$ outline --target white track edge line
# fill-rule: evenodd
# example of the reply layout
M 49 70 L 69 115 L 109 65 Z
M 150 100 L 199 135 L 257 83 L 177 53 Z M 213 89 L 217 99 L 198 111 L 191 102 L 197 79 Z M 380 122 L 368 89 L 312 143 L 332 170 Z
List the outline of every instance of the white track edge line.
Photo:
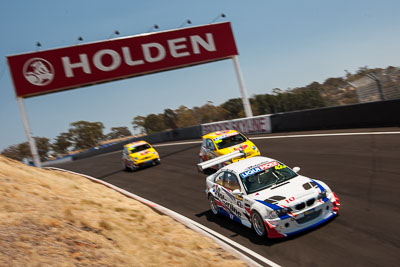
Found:
M 250 266 L 262 266 L 256 262 L 233 247 L 234 246 L 255 258 L 268 265 L 274 267 L 281 267 L 279 265 L 232 240 L 231 240 L 220 234 L 184 216 L 162 206 L 127 191 L 118 187 L 108 183 L 96 178 L 83 174 L 59 168 L 53 167 L 45 167 L 44 169 L 61 171 L 81 176 L 96 182 L 104 185 L 120 193 L 131 198 L 139 201 L 146 205 L 159 211 L 173 218 L 177 221 L 183 224 L 189 228 L 197 232 L 210 238 L 219 245 L 227 251 L 238 257 Z
M 400 134 L 400 132 L 354 132 L 352 133 L 340 133 L 322 134 L 318 134 L 296 135 L 276 136 L 255 137 L 248 139 L 255 139 L 253 140 L 262 139 L 270 139 L 285 138 L 289 138 L 308 137 L 318 137 L 337 136 L 345 136 L 364 135 L 377 135 L 396 134 Z

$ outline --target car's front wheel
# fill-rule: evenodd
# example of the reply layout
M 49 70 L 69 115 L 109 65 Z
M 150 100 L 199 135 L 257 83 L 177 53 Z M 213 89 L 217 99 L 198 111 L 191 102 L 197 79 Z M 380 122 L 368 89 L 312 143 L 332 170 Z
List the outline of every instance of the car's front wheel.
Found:
M 129 171 L 130 169 L 123 160 L 122 163 L 122 164 L 125 171 Z
M 255 231 L 259 237 L 262 237 L 266 235 L 266 229 L 264 223 L 264 222 L 261 216 L 257 211 L 253 211 L 252 214 L 251 219 L 252 225 Z
M 213 197 L 214 196 L 210 194 L 208 198 L 209 200 L 211 211 L 212 211 L 214 215 L 218 215 L 219 214 L 218 207 L 216 203 L 215 198 Z

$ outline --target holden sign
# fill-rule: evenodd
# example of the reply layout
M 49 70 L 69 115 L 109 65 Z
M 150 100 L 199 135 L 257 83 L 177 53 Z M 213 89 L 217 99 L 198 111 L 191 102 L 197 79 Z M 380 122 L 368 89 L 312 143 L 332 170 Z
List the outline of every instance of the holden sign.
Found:
M 230 23 L 220 23 L 134 36 L 74 46 L 10 56 L 7 57 L 10 70 L 17 97 L 27 97 L 39 95 L 120 79 L 157 72 L 229 58 L 238 54 Z

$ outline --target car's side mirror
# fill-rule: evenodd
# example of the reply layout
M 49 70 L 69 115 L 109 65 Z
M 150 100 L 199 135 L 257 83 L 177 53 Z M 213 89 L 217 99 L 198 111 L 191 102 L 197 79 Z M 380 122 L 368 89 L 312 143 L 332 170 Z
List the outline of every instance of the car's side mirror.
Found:
M 299 167 L 294 167 L 293 170 L 296 174 L 297 173 L 299 172 L 301 168 Z
M 242 192 L 238 189 L 236 189 L 232 191 L 232 194 L 235 196 L 241 196 L 242 194 Z

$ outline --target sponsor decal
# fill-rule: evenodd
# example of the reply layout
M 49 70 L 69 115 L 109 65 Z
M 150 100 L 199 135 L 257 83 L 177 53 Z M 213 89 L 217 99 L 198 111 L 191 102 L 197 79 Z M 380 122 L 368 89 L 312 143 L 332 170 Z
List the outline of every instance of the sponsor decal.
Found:
M 252 169 L 244 172 L 240 174 L 241 178 L 245 178 L 251 175 L 262 171 L 262 169 L 258 167 L 256 167 Z
M 220 135 L 225 134 L 229 132 L 229 130 L 225 130 L 227 131 L 218 131 L 213 134 L 217 135 Z
M 241 149 L 245 150 L 249 147 L 248 146 L 247 144 L 242 144 L 240 145 L 231 149 L 234 151 L 241 150 Z
M 235 201 L 235 197 L 231 195 L 228 191 L 223 188 L 221 191 L 219 186 L 216 190 L 216 195 L 219 199 L 220 200 L 223 207 L 230 215 L 234 215 L 239 218 L 241 218 L 241 212 L 237 210 L 235 206 L 230 201 L 226 200 L 225 195 L 226 193 L 231 199 L 231 201 Z M 225 194 L 221 193 L 224 192 L 225 192 Z M 233 219 L 232 216 L 231 219 Z
M 147 144 L 145 141 L 137 141 L 139 142 L 132 143 L 127 146 L 130 148 L 135 147 L 140 145 Z
M 278 170 L 286 168 L 286 166 L 281 164 L 274 167 L 276 168 L 274 169 Z
M 255 174 L 272 167 L 278 166 L 280 164 L 277 162 L 270 162 L 268 163 L 262 164 L 256 167 L 241 173 L 240 176 L 241 178 L 245 178 L 251 175 Z
M 235 136 L 233 135 L 237 135 L 240 133 L 236 132 L 232 132 L 230 133 L 224 134 L 213 139 L 217 144 L 217 141 L 224 139 L 228 137 Z
M 256 117 L 226 121 L 202 124 L 202 131 L 203 135 L 209 133 L 226 129 L 233 129 L 245 134 L 252 133 L 267 133 L 271 132 L 271 126 L 270 115 L 262 115 Z

